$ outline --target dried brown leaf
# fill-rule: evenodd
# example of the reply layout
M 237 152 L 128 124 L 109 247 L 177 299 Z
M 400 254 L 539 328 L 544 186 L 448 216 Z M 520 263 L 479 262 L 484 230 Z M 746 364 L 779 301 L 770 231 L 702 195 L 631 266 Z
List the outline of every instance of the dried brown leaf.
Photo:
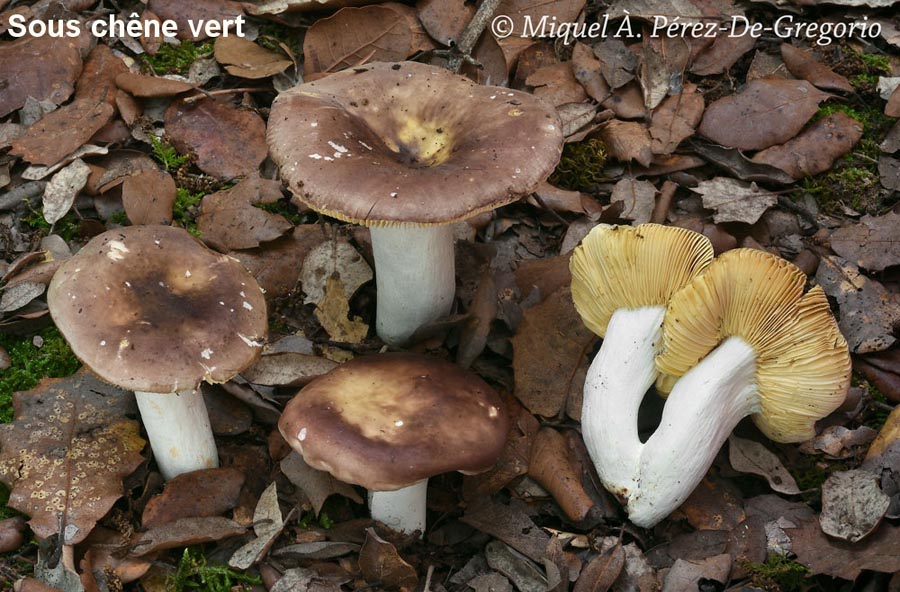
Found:
M 470 508 L 461 520 L 467 524 L 504 542 L 530 559 L 537 562 L 543 561 L 550 538 L 542 529 L 538 528 L 519 505 L 504 505 L 490 501 L 482 500 L 482 504 L 476 508 Z
M 198 470 L 179 475 L 167 482 L 161 494 L 151 497 L 144 508 L 141 521 L 143 528 L 149 529 L 184 518 L 219 516 L 237 505 L 240 492 L 245 480 L 245 475 L 235 468 L 214 468 Z
M 733 560 L 729 554 L 725 553 L 699 560 L 691 560 L 678 559 L 667 573 L 663 582 L 663 589 L 669 592 L 694 592 L 700 588 L 700 579 L 713 580 L 723 584 L 728 582 Z
M 45 188 L 43 198 L 43 217 L 49 224 L 54 224 L 68 213 L 80 191 L 84 188 L 91 171 L 89 166 L 80 159 L 75 159 L 73 162 L 61 169 L 51 177 Z
M 359 553 L 359 568 L 366 581 L 374 587 L 381 589 L 409 592 L 415 589 L 418 583 L 418 577 L 415 569 L 401 557 L 394 546 L 377 535 L 372 527 L 366 529 L 366 539 Z
M 337 363 L 322 357 L 293 352 L 279 352 L 281 353 L 263 354 L 255 364 L 241 373 L 242 377 L 255 384 L 274 386 L 303 386 L 313 379 L 327 372 L 336 367 Z
M 301 455 L 293 451 L 281 461 L 280 467 L 285 476 L 309 498 L 314 510 L 318 515 L 327 498 L 336 494 L 347 498 L 359 504 L 364 502 L 353 487 L 334 478 L 328 472 L 317 470 L 306 464 Z
M 862 541 L 855 543 L 834 539 L 826 535 L 821 529 L 816 519 L 802 521 L 797 528 L 787 528 L 783 530 L 790 538 L 793 552 L 797 555 L 797 561 L 810 568 L 812 574 L 824 574 L 852 581 L 857 579 L 863 569 L 890 573 L 900 570 L 900 554 L 896 553 L 896 549 L 900 548 L 900 527 L 884 524 L 873 534 Z
M 702 117 L 704 106 L 703 97 L 696 92 L 696 85 L 686 84 L 682 93 L 668 98 L 653 112 L 649 132 L 653 140 L 650 148 L 654 154 L 663 155 L 671 154 L 682 141 L 692 136 Z
M 38 537 L 46 538 L 58 532 L 62 515 L 64 544 L 74 544 L 82 541 L 122 494 L 122 480 L 144 460 L 140 453 L 146 442 L 140 437 L 137 422 L 125 418 L 126 414 L 136 414 L 136 408 L 132 394 L 103 383 L 88 371 L 82 371 L 64 379 L 45 379 L 33 390 L 15 393 L 13 399 L 15 421 L 0 428 L 0 479 L 11 489 L 8 506 L 31 516 L 30 527 Z
M 781 48 L 781 57 L 789 71 L 799 78 L 805 79 L 818 88 L 825 90 L 832 90 L 850 93 L 854 92 L 854 88 L 846 77 L 836 73 L 831 69 L 815 60 L 808 52 L 793 46 L 789 43 L 782 43 Z
M 631 220 L 635 224 L 641 224 L 649 222 L 655 205 L 656 187 L 650 181 L 639 180 L 629 177 L 625 177 L 616 183 L 610 196 L 610 203 L 621 203 L 621 213 L 617 216 L 626 220 Z
M 424 28 L 433 39 L 446 46 L 451 42 L 456 43 L 459 36 L 474 14 L 475 8 L 462 0 L 421 0 L 415 4 L 418 16 Z
M 647 128 L 639 123 L 628 121 L 611 120 L 603 125 L 600 129 L 600 135 L 607 147 L 610 157 L 623 162 L 635 161 L 644 166 L 650 166 L 653 158 L 651 146 L 652 140 Z
M 571 453 L 563 436 L 553 428 L 545 427 L 538 432 L 533 443 L 531 458 L 529 462 L 528 474 L 549 492 L 569 519 L 576 522 L 584 519 L 594 504 L 582 485 L 580 473 L 576 469 L 571 457 Z
M 178 100 L 173 102 L 165 113 L 166 133 L 179 152 L 195 154 L 197 167 L 206 173 L 219 178 L 230 179 L 255 173 L 267 155 L 268 149 L 265 139 L 266 125 L 256 113 L 248 110 L 240 110 L 215 100 L 206 99 L 190 104 Z
M 283 236 L 294 227 L 284 216 L 271 213 L 254 206 L 273 203 L 282 198 L 280 182 L 261 178 L 258 174 L 253 174 L 231 188 L 207 195 L 202 200 L 200 214 L 197 218 L 197 225 L 205 242 L 214 248 L 222 251 L 257 247 L 262 243 L 274 240 Z
M 603 77 L 612 89 L 617 89 L 634 80 L 638 65 L 636 55 L 617 37 L 610 37 L 593 46 L 594 53 L 600 59 Z
M 118 88 L 127 92 L 136 97 L 147 98 L 172 96 L 196 89 L 192 83 L 153 76 L 146 76 L 129 72 L 116 75 L 115 82 Z
M 621 545 L 617 544 L 592 559 L 584 566 L 574 586 L 573 592 L 605 592 L 611 588 L 623 571 L 625 564 L 625 552 Z
M 833 232 L 830 238 L 831 248 L 840 256 L 856 263 L 859 267 L 872 271 L 881 271 L 890 266 L 900 265 L 900 236 L 897 231 L 900 226 L 900 213 L 891 211 L 882 216 L 863 216 L 858 223 L 840 227 Z
M 131 555 L 139 557 L 158 551 L 211 542 L 216 542 L 224 539 L 243 535 L 246 531 L 245 527 L 230 519 L 222 517 L 203 517 L 199 518 L 184 518 L 152 528 L 138 535 L 132 544 Z
M 0 62 L 0 80 L 7 81 L 0 95 L 0 117 L 4 117 L 11 112 L 21 108 L 29 97 L 42 101 L 49 101 L 55 104 L 61 104 L 70 97 L 74 90 L 74 84 L 82 70 L 82 61 L 77 41 L 66 38 L 55 38 L 51 36 L 26 36 L 17 40 L 0 42 L 0 54 L 3 58 Z
M 177 188 L 174 180 L 167 172 L 155 170 L 144 170 L 125 178 L 122 187 L 122 202 L 129 220 L 135 225 L 148 224 L 170 224 L 173 218 L 173 208 L 177 195 Z
M 291 66 L 293 62 L 246 39 L 234 36 L 223 36 L 216 39 L 214 46 L 215 58 L 220 64 L 224 65 L 229 74 L 243 78 L 252 79 L 266 78 L 279 73 Z
M 192 26 L 196 27 L 209 22 L 223 23 L 227 21 L 233 22 L 236 17 L 243 14 L 243 8 L 241 3 L 233 0 L 193 0 L 188 3 L 178 0 L 150 0 L 147 6 L 150 10 L 164 20 L 174 20 L 177 25 L 177 38 L 195 41 L 206 39 L 205 28 L 201 28 L 200 35 L 193 35 Z
M 572 62 L 568 61 L 542 67 L 527 77 L 526 84 L 535 88 L 532 93 L 548 103 L 557 106 L 569 103 L 578 103 L 584 101 L 587 97 L 584 87 L 576 79 L 573 69 Z
M 29 128 L 25 134 L 13 140 L 11 153 L 21 156 L 31 164 L 53 165 L 80 147 L 111 119 L 114 110 L 108 103 L 87 99 L 79 99 L 45 116 Z
M 712 45 L 703 50 L 692 63 L 690 70 L 694 75 L 707 76 L 721 74 L 729 69 L 747 52 L 755 46 L 757 40 L 750 34 L 743 35 L 718 35 Z
M 871 472 L 863 470 L 850 470 L 833 472 L 822 486 L 822 510 L 819 520 L 823 532 L 833 537 L 854 543 L 870 535 L 879 524 L 890 506 L 890 498 L 879 488 L 879 476 Z
M 777 456 L 760 443 L 731 435 L 729 439 L 729 461 L 733 469 L 741 472 L 759 475 L 765 478 L 774 491 L 791 495 L 799 494 L 800 490 L 792 476 Z
M 572 302 L 569 287 L 564 287 L 557 290 L 543 302 L 525 311 L 523 321 L 512 340 L 514 352 L 513 359 L 516 387 L 516 397 L 533 413 L 547 417 L 557 416 L 564 407 L 566 396 L 586 347 L 594 337 L 592 332 L 585 327 Z
M 413 32 L 405 16 L 384 6 L 367 6 L 360 8 L 344 8 L 328 18 L 318 20 L 307 30 L 303 48 L 305 59 L 303 73 L 307 76 L 318 73 L 334 72 L 367 62 L 385 62 L 400 61 L 412 54 Z
M 795 179 L 813 175 L 829 170 L 837 159 L 848 153 L 863 135 L 863 125 L 843 112 L 836 112 L 816 121 L 794 138 L 784 144 L 770 147 L 757 153 L 752 159 L 753 162 L 774 166 L 786 172 Z
M 368 326 L 360 317 L 347 318 L 350 311 L 348 300 L 344 293 L 343 283 L 339 278 L 329 277 L 326 280 L 326 288 L 324 296 L 316 305 L 315 315 L 322 326 L 334 341 L 349 343 L 359 343 L 364 340 L 368 332 Z
M 373 272 L 368 263 L 346 238 L 334 237 L 311 249 L 302 262 L 300 277 L 300 284 L 306 296 L 303 302 L 307 304 L 319 302 L 325 294 L 325 280 L 329 277 L 340 279 L 343 286 L 345 299 L 350 300 L 362 285 L 372 280 Z
M 585 4 L 585 0 L 556 0 L 552 2 L 547 2 L 543 0 L 502 0 L 494 14 L 507 16 L 511 18 L 513 24 L 511 36 L 526 36 L 526 16 L 531 18 L 532 23 L 536 23 L 546 16 L 548 21 L 556 20 L 556 22 L 563 23 L 575 21 Z
M 771 192 L 761 189 L 754 183 L 750 184 L 725 177 L 716 177 L 710 180 L 704 181 L 690 190 L 702 195 L 703 207 L 717 211 L 713 218 L 715 223 L 732 222 L 756 223 L 764 213 L 768 209 L 777 203 L 777 196 Z
M 896 118 L 900 118 L 900 85 L 898 85 L 887 100 L 884 111 L 885 115 Z
M 84 65 L 84 69 L 76 85 L 75 99 L 85 99 L 97 102 L 104 100 L 114 107 L 118 88 L 115 83 L 116 76 L 128 70 L 124 61 L 113 53 L 109 46 L 104 44 L 98 44 L 90 53 Z
M 700 134 L 721 145 L 748 150 L 759 150 L 778 144 L 782 144 L 796 135 L 817 111 L 819 103 L 830 96 L 805 81 L 767 78 L 750 81 L 740 93 L 723 97 L 708 106 L 698 129 Z
M 577 81 L 581 83 L 588 95 L 598 102 L 602 102 L 609 97 L 611 90 L 600 70 L 600 61 L 589 46 L 581 42 L 576 42 L 574 47 L 571 61 L 574 75 Z
M 272 482 L 262 493 L 254 510 L 253 519 L 254 530 L 257 537 L 243 545 L 234 552 L 228 562 L 229 566 L 235 569 L 245 570 L 260 561 L 271 547 L 284 528 L 284 522 L 279 505 L 276 483 Z

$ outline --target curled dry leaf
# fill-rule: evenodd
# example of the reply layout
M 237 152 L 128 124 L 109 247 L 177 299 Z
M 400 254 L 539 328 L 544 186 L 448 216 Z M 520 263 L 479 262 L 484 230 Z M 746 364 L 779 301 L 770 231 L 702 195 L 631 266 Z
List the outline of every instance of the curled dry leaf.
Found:
M 179 475 L 167 482 L 161 494 L 151 497 L 144 508 L 141 520 L 142 528 L 147 529 L 157 527 L 184 518 L 190 518 L 216 516 L 223 514 L 237 505 L 240 492 L 245 480 L 244 474 L 237 469 L 224 467 L 193 471 Z
M 839 311 L 839 328 L 847 340 L 853 353 L 863 354 L 885 350 L 892 346 L 897 340 L 892 333 L 900 321 L 900 297 L 887 291 L 882 284 L 861 274 L 859 268 L 852 263 L 840 257 L 829 256 L 821 259 L 816 275 L 816 280 L 826 293 L 837 300 Z
M 201 212 L 197 219 L 197 225 L 205 242 L 214 248 L 223 251 L 258 247 L 261 243 L 274 240 L 283 236 L 294 227 L 284 216 L 271 213 L 254 206 L 273 203 L 282 198 L 280 182 L 261 178 L 254 173 L 230 189 L 219 191 L 204 197 L 201 204 Z
M 260 117 L 252 111 L 237 109 L 225 103 L 210 99 L 204 99 L 188 105 L 180 100 L 174 101 L 165 112 L 166 133 L 174 145 L 182 153 L 195 155 L 197 167 L 206 173 L 219 178 L 230 179 L 255 173 L 269 152 L 265 139 L 266 126 Z
M 667 155 L 672 153 L 682 141 L 692 136 L 702 117 L 704 106 L 704 102 L 702 96 L 696 92 L 696 86 L 692 84 L 686 84 L 682 93 L 669 97 L 653 112 L 649 132 L 652 138 L 651 151 L 658 155 Z
M 625 567 L 625 553 L 621 544 L 615 544 L 589 561 L 581 571 L 575 584 L 573 592 L 605 592 L 610 589 L 619 577 Z
M 805 81 L 774 78 L 766 78 L 750 81 L 740 93 L 723 97 L 708 106 L 698 129 L 700 134 L 721 145 L 748 150 L 759 150 L 778 144 L 782 144 L 796 135 L 817 111 L 819 103 L 830 96 Z
M 650 166 L 653 156 L 651 146 L 652 140 L 647 128 L 639 123 L 628 121 L 611 120 L 603 125 L 600 129 L 600 136 L 607 147 L 610 157 L 623 162 L 635 161 L 645 167 Z
M 39 538 L 46 538 L 58 532 L 61 512 L 65 519 L 62 536 L 64 544 L 74 544 L 83 540 L 123 493 L 122 480 L 144 460 L 140 453 L 146 443 L 139 435 L 138 423 L 125 417 L 137 412 L 132 394 L 101 382 L 89 372 L 83 370 L 64 379 L 45 379 L 33 390 L 15 393 L 13 399 L 15 419 L 13 423 L 0 426 L 0 480 L 11 489 L 8 506 L 31 516 L 30 527 Z
M 4 117 L 10 113 L 24 106 L 28 97 L 60 105 L 73 94 L 75 81 L 82 71 L 82 61 L 80 52 L 76 41 L 68 38 L 55 38 L 49 35 L 43 36 L 33 36 L 27 35 L 18 40 L 0 42 L 0 54 L 3 58 L 0 62 L 0 80 L 15 82 L 5 85 L 0 95 L 0 117 Z
M 195 89 L 194 85 L 188 82 L 153 76 L 147 76 L 126 72 L 116 75 L 115 82 L 118 88 L 127 92 L 136 97 L 144 98 L 165 97 L 177 95 Z
M 573 50 L 571 62 L 574 75 L 577 81 L 582 85 L 589 96 L 598 102 L 602 102 L 610 96 L 611 90 L 600 70 L 601 63 L 589 46 L 581 42 L 576 42 Z
M 122 188 L 122 200 L 124 208 L 129 220 L 135 225 L 148 224 L 170 224 L 173 218 L 173 208 L 177 195 L 177 188 L 174 180 L 167 172 L 156 170 L 144 170 L 125 178 Z
M 805 79 L 818 88 L 825 90 L 832 90 L 850 93 L 855 91 L 848 79 L 815 60 L 808 52 L 793 46 L 789 43 L 782 43 L 781 48 L 781 57 L 789 71 L 799 78 Z
M 829 170 L 837 159 L 846 154 L 853 148 L 863 135 L 863 125 L 843 112 L 836 112 L 816 121 L 794 138 L 784 144 L 768 148 L 759 152 L 752 158 L 753 162 L 771 165 L 785 171 L 795 179 L 813 175 Z
M 418 583 L 418 577 L 414 568 L 402 558 L 393 545 L 378 536 L 373 528 L 369 527 L 366 531 L 366 538 L 359 555 L 359 568 L 366 581 L 375 588 L 394 590 L 401 592 L 410 592 L 415 589 Z
M 252 79 L 266 78 L 279 73 L 291 66 L 293 62 L 246 39 L 234 36 L 216 38 L 214 46 L 215 58 L 220 64 L 224 65 L 229 74 L 243 78 Z
M 743 222 L 749 224 L 755 224 L 766 211 L 777 203 L 777 195 L 761 189 L 754 183 L 748 184 L 731 178 L 721 177 L 716 177 L 710 180 L 701 182 L 691 190 L 701 195 L 704 208 L 715 210 L 716 213 L 713 218 L 715 223 L 732 222 Z
M 85 186 L 91 171 L 89 166 L 79 159 L 75 159 L 74 161 L 54 174 L 46 185 L 43 198 L 43 217 L 51 225 L 65 216 L 71 208 L 78 194 Z
M 341 280 L 345 298 L 349 301 L 362 285 L 372 280 L 373 274 L 371 267 L 355 248 L 344 238 L 334 238 L 323 242 L 311 250 L 303 260 L 300 275 L 301 286 L 306 296 L 304 303 L 308 304 L 320 301 L 325 295 L 325 279 L 331 277 Z
M 729 461 L 733 469 L 741 472 L 759 475 L 765 478 L 774 491 L 791 495 L 801 493 L 794 479 L 775 454 L 768 450 L 765 446 L 758 442 L 741 438 L 732 434 L 729 438 Z
M 274 386 L 303 386 L 313 379 L 333 369 L 337 363 L 322 357 L 293 352 L 281 352 L 279 353 L 263 354 L 255 364 L 241 373 L 246 380 L 255 384 Z
M 656 187 L 650 182 L 626 177 L 618 181 L 613 188 L 610 198 L 611 203 L 622 202 L 622 210 L 618 217 L 627 220 L 631 220 L 635 224 L 641 224 L 649 222 L 655 205 Z
M 309 76 L 319 73 L 328 73 L 369 62 L 384 62 L 401 61 L 413 52 L 413 30 L 404 14 L 383 6 L 367 6 L 360 8 L 344 8 L 330 17 L 318 20 L 308 29 L 304 41 L 304 75 Z
M 216 542 L 224 539 L 243 535 L 246 531 L 245 527 L 230 519 L 222 517 L 204 517 L 200 518 L 184 518 L 152 528 L 138 535 L 132 543 L 131 555 L 139 557 L 158 551 L 211 542 Z
M 314 511 L 318 515 L 328 497 L 335 494 L 345 497 L 359 504 L 363 503 L 362 499 L 351 485 L 337 480 L 327 472 L 318 470 L 309 466 L 297 452 L 292 451 L 280 462 L 280 467 L 285 476 L 306 495 L 312 505 Z
M 322 326 L 334 341 L 346 343 L 361 343 L 365 338 L 368 332 L 368 326 L 360 317 L 348 318 L 350 310 L 349 303 L 344 290 L 343 283 L 339 278 L 329 277 L 326 280 L 326 287 L 323 297 L 316 303 L 315 315 Z
M 528 474 L 551 494 L 569 519 L 576 522 L 584 519 L 594 504 L 582 485 L 581 478 L 572 461 L 570 451 L 563 436 L 552 428 L 546 427 L 541 429 L 535 437 L 528 469 Z
M 840 227 L 831 234 L 830 241 L 832 250 L 842 257 L 869 271 L 881 271 L 888 267 L 900 264 L 900 242 L 897 235 L 897 230 L 900 226 L 900 213 L 891 211 L 882 216 L 863 216 L 858 223 Z
M 115 55 L 108 45 L 98 44 L 90 53 L 84 65 L 84 70 L 76 85 L 75 99 L 86 99 L 96 102 L 105 101 L 114 107 L 117 93 L 117 87 L 115 83 L 116 76 L 127 71 L 127 66 L 121 58 Z
M 235 551 L 229 560 L 228 565 L 235 569 L 246 570 L 260 560 L 271 547 L 284 528 L 284 523 L 279 504 L 276 482 L 272 482 L 262 493 L 254 510 L 253 519 L 254 531 L 257 537 L 245 544 Z
M 531 413 L 547 417 L 556 416 L 563 409 L 578 367 L 588 346 L 594 338 L 593 333 L 585 327 L 572 302 L 570 290 L 567 286 L 557 290 L 543 302 L 524 311 L 524 318 L 513 340 L 513 369 L 515 374 L 516 396 Z
M 837 471 L 830 475 L 822 486 L 822 511 L 819 520 L 823 532 L 833 537 L 851 542 L 857 542 L 873 532 L 887 511 L 890 504 L 890 497 L 880 490 L 878 476 L 866 470 Z
M 13 140 L 11 153 L 22 157 L 30 163 L 42 165 L 53 165 L 80 147 L 111 119 L 114 111 L 112 106 L 105 102 L 100 102 L 90 99 L 79 99 L 45 116 L 29 128 L 25 134 Z

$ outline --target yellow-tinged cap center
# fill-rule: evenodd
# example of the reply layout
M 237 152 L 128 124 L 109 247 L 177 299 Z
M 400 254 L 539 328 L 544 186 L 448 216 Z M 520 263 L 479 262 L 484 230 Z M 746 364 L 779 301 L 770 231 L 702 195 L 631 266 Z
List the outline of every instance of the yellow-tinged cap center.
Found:
M 401 159 L 409 164 L 425 167 L 431 167 L 439 165 L 448 160 L 452 152 L 452 137 L 447 128 L 433 121 L 425 121 L 412 116 L 405 116 L 397 128 L 396 141 L 389 139 L 385 140 L 386 145 L 393 151 L 398 154 Z

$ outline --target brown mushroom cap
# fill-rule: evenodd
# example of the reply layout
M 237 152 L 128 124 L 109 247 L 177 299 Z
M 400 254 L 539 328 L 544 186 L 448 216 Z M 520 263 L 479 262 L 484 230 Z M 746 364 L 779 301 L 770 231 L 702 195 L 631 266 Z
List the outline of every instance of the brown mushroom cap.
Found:
M 586 326 L 601 337 L 605 336 L 607 326 L 614 312 L 621 308 L 632 309 L 648 306 L 665 306 L 674 293 L 685 285 L 709 265 L 714 255 L 711 243 L 705 236 L 687 229 L 653 224 L 643 224 L 633 227 L 601 224 L 592 229 L 575 250 L 570 261 L 573 301 Z
M 162 394 L 196 388 L 202 380 L 224 383 L 259 357 L 267 331 L 266 303 L 257 282 L 236 260 L 209 250 L 185 230 L 167 226 L 134 226 L 110 230 L 92 239 L 56 272 L 48 290 L 48 304 L 54 321 L 71 346 L 75 355 L 104 381 L 132 390 Z
M 681 377 L 728 336 L 739 336 L 756 352 L 756 376 L 761 412 L 753 416 L 754 422 L 770 439 L 780 442 L 802 441 L 815 435 L 814 423 L 838 407 L 846 397 L 851 375 L 851 363 L 847 343 L 839 331 L 823 291 L 818 286 L 803 295 L 806 276 L 796 266 L 767 252 L 751 249 L 735 249 L 719 256 L 702 274 L 673 296 L 669 304 L 663 326 L 663 350 L 656 360 L 659 371 Z
M 414 224 L 428 225 L 455 222 L 504 205 L 532 192 L 535 186 L 549 175 L 561 157 L 562 128 L 554 109 L 531 94 L 503 88 L 482 86 L 442 68 L 411 62 L 395 63 L 374 63 L 336 73 L 316 81 L 300 85 L 280 94 L 272 106 L 268 128 L 269 151 L 294 195 L 313 209 L 339 219 L 366 225 Z
M 375 491 L 395 490 L 444 472 L 478 473 L 488 470 L 496 461 L 506 441 L 508 418 L 499 396 L 480 378 L 454 364 L 411 353 L 386 353 L 357 358 L 341 365 L 307 385 L 287 405 L 279 422 L 279 429 L 290 445 L 303 455 L 306 462 L 315 468 L 327 471 L 344 482 L 354 483 Z

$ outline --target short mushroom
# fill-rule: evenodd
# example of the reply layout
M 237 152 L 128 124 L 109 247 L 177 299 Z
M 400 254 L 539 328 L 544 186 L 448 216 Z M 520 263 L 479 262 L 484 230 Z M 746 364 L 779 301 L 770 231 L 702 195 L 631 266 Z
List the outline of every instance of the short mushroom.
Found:
M 637 425 L 638 410 L 646 392 L 659 375 L 654 361 L 661 343 L 661 327 L 666 305 L 673 294 L 704 269 L 713 260 L 713 249 L 708 239 L 698 233 L 680 228 L 649 224 L 635 226 L 613 226 L 601 224 L 592 229 L 573 254 L 571 261 L 573 301 L 586 326 L 604 339 L 600 349 L 590 366 L 585 380 L 582 415 L 582 434 L 590 456 L 605 487 L 622 498 L 632 489 L 634 473 L 641 451 Z
M 217 452 L 206 408 L 198 387 L 201 381 L 224 383 L 258 358 L 267 333 L 266 303 L 257 282 L 236 260 L 209 250 L 183 229 L 165 226 L 134 226 L 110 230 L 95 237 L 56 271 L 48 291 L 48 303 L 53 320 L 71 346 L 74 354 L 102 380 L 135 392 L 142 420 L 162 475 L 167 479 L 188 471 L 218 466 Z
M 289 188 L 302 203 L 322 213 L 349 222 L 370 226 L 375 261 L 377 293 L 376 331 L 385 342 L 396 345 L 405 343 L 418 329 L 450 312 L 455 293 L 455 274 L 452 224 L 526 196 L 553 171 L 562 151 L 562 129 L 554 110 L 532 95 L 509 89 L 483 86 L 443 69 L 415 62 L 367 64 L 300 85 L 280 94 L 273 104 L 268 125 L 269 150 Z
M 636 477 L 638 485 L 628 496 L 629 518 L 638 526 L 652 526 L 677 508 L 700 482 L 729 434 L 741 419 L 750 415 L 761 431 L 772 440 L 783 443 L 803 441 L 815 436 L 815 422 L 837 408 L 843 401 L 849 387 L 851 368 L 848 347 L 836 324 L 824 292 L 817 286 L 804 295 L 805 274 L 789 262 L 761 250 L 737 249 L 722 254 L 699 276 L 671 298 L 664 321 L 662 351 L 656 362 L 662 372 L 679 377 L 666 402 L 660 424 L 643 447 Z
M 468 474 L 484 472 L 494 465 L 505 444 L 509 420 L 499 396 L 479 377 L 451 363 L 412 353 L 386 353 L 360 357 L 341 365 L 307 385 L 287 404 L 278 425 L 282 435 L 310 466 L 328 472 L 344 482 L 360 485 L 368 489 L 372 517 L 401 532 L 423 532 L 425 525 L 425 499 L 428 477 L 455 470 Z

